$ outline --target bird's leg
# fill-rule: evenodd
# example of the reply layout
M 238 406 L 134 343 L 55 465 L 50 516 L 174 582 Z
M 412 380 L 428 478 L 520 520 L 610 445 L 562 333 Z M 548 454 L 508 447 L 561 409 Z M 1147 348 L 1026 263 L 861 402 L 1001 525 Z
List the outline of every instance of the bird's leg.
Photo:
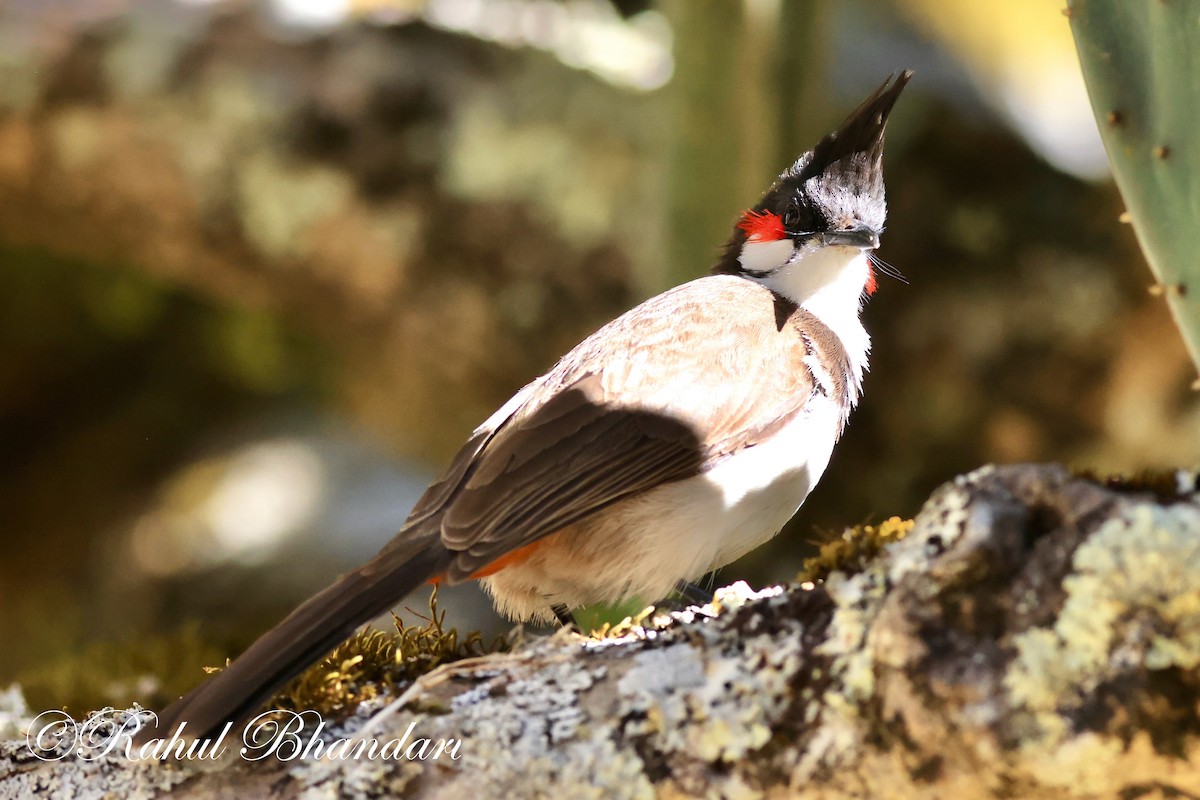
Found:
M 713 598 L 713 593 L 700 587 L 693 583 L 686 581 L 680 581 L 676 587 L 676 592 L 690 605 L 705 605 L 711 602 Z
M 554 615 L 563 627 L 571 629 L 577 629 L 576 623 L 569 609 L 564 604 L 552 605 L 551 609 Z

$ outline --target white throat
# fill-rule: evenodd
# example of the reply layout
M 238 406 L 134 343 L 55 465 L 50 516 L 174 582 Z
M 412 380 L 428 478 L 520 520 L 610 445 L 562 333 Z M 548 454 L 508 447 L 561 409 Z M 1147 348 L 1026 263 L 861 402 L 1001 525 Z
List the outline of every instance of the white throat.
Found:
M 838 246 L 817 246 L 796 255 L 793 259 L 767 274 L 749 276 L 813 314 L 838 336 L 859 374 L 866 368 L 870 339 L 859 318 L 864 289 L 871 272 L 867 253 L 859 248 Z

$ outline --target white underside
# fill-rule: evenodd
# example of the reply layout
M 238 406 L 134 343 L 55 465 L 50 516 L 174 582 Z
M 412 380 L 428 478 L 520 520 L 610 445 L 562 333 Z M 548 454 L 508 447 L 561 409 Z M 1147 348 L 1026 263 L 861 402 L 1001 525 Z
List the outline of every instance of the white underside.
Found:
M 737 452 L 700 476 L 661 487 L 624 502 L 549 539 L 525 562 L 505 569 L 483 581 L 501 612 L 515 619 L 549 618 L 551 605 L 577 606 L 636 597 L 650 603 L 666 597 L 679 580 L 692 580 L 743 555 L 773 537 L 795 513 L 826 468 L 837 435 L 839 410 L 833 401 L 818 395 L 799 417 L 769 441 Z

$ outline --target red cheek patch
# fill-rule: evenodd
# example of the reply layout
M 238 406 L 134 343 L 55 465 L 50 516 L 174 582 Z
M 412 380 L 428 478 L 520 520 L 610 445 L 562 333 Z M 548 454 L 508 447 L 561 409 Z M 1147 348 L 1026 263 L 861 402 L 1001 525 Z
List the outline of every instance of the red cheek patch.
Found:
M 749 241 L 757 242 L 774 241 L 783 239 L 785 235 L 783 223 L 780 216 L 769 211 L 757 212 L 750 210 L 744 213 L 737 227 L 746 232 Z
M 868 275 L 865 287 L 865 291 L 868 296 L 873 295 L 877 289 L 877 283 L 875 271 L 873 265 L 872 266 L 868 260 Z

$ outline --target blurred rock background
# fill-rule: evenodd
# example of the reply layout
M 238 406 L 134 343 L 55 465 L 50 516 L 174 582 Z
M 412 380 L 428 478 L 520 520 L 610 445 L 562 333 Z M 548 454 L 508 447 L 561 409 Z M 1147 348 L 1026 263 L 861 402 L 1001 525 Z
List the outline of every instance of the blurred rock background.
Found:
M 815 541 L 851 524 L 914 513 L 934 485 L 985 462 L 1054 461 L 1105 472 L 1195 464 L 1200 455 L 1200 410 L 1191 366 L 1127 226 L 1101 151 L 1064 18 L 1046 2 L 739 0 L 9 0 L 0 7 L 0 502 L 0 687 L 20 680 L 36 708 L 79 702 L 58 676 L 81 655 L 98 663 L 167 635 L 176 684 L 102 682 L 113 702 L 149 702 L 185 687 L 335 575 L 367 557 L 396 530 L 427 479 L 493 408 L 599 324 L 666 286 L 705 273 L 733 220 L 780 170 L 889 74 L 910 66 L 918 73 L 892 120 L 886 161 L 891 215 L 880 255 L 904 271 L 912 285 L 885 280 L 865 314 L 875 342 L 865 398 L 818 489 L 782 536 L 718 576 L 761 584 L 791 578 Z M 474 586 L 442 593 L 449 624 L 506 630 Z

